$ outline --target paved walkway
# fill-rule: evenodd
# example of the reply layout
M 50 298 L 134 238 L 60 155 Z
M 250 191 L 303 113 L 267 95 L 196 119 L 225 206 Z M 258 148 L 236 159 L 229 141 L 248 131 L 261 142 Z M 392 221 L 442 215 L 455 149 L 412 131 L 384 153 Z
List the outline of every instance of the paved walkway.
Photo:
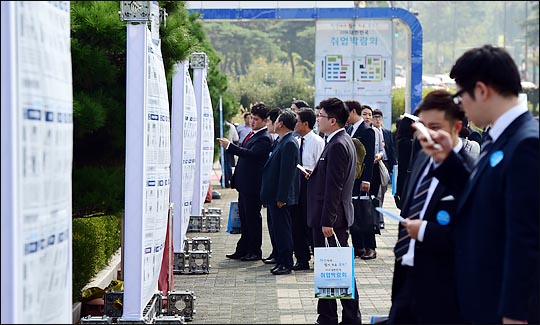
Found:
M 175 290 L 192 290 L 196 296 L 195 307 L 196 313 L 191 324 L 313 324 L 317 317 L 316 309 L 317 299 L 313 297 L 313 266 L 311 261 L 311 270 L 297 271 L 290 275 L 275 276 L 269 272 L 272 265 L 266 265 L 262 261 L 248 262 L 227 259 L 225 255 L 234 252 L 239 235 L 226 233 L 226 229 L 230 203 L 237 200 L 237 191 L 222 188 L 218 180 L 220 171 L 215 169 L 212 183 L 213 189 L 221 193 L 221 198 L 205 204 L 206 207 L 217 207 L 222 209 L 223 217 L 221 231 L 216 233 L 188 233 L 186 237 L 206 236 L 211 238 L 211 266 L 209 274 L 192 274 L 174 275 Z M 371 315 L 387 315 L 389 310 L 394 259 L 392 250 L 397 237 L 397 222 L 386 219 L 386 226 L 377 237 L 377 259 L 366 261 L 359 258 L 355 258 L 355 272 L 359 289 L 362 323 L 369 323 Z M 266 225 L 266 209 L 263 208 L 263 257 L 267 256 L 271 251 L 268 231 Z M 385 198 L 384 207 L 398 213 L 389 188 Z M 338 314 L 341 321 L 341 307 L 338 302 Z

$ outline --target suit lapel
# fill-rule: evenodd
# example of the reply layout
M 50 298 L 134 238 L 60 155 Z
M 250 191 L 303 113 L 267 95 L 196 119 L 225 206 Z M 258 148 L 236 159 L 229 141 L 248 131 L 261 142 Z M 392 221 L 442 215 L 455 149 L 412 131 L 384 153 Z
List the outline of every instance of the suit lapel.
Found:
M 476 171 L 473 178 L 469 180 L 468 184 L 466 187 L 459 205 L 458 211 L 460 211 L 464 205 L 468 198 L 472 190 L 475 186 L 480 176 L 484 173 L 487 168 L 492 153 L 502 149 L 506 144 L 512 135 L 523 125 L 526 120 L 528 112 L 521 115 L 509 125 L 501 135 L 493 144 L 489 152 L 485 155 L 481 161 L 477 162 Z

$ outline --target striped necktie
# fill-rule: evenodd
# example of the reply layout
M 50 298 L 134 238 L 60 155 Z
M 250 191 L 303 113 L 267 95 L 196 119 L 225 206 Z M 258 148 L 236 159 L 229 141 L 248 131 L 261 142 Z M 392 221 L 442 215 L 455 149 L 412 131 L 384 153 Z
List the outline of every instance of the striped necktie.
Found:
M 433 178 L 432 172 L 433 170 L 433 165 L 431 164 L 428 172 L 421 181 L 421 182 L 416 191 L 410 206 L 409 211 L 407 218 L 411 220 L 418 219 L 421 212 L 426 201 L 430 185 Z M 399 262 L 408 250 L 410 242 L 410 238 L 405 227 L 402 227 L 399 232 L 398 239 L 394 248 L 394 252 L 397 260 Z

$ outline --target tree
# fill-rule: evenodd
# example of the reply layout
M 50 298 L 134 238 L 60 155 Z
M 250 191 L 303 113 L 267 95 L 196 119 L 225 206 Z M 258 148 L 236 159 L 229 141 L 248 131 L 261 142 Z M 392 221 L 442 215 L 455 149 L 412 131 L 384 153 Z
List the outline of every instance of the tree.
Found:
M 119 1 L 76 1 L 71 3 L 71 29 L 74 108 L 73 207 L 73 215 L 83 215 L 96 212 L 117 213 L 123 209 L 124 191 L 125 139 L 126 55 L 126 23 L 119 20 Z M 184 7 L 184 2 L 170 1 L 160 1 L 160 5 L 166 8 L 168 14 L 166 26 L 161 26 L 160 31 L 162 55 L 169 89 L 170 89 L 174 63 L 187 59 L 192 52 L 205 51 L 209 58 L 208 84 L 213 103 L 217 104 L 219 96 L 223 94 L 225 99 L 224 111 L 229 115 L 234 114 L 238 106 L 230 95 L 224 95 L 227 88 L 227 76 L 216 69 L 220 59 L 208 40 L 200 23 L 195 15 L 189 15 Z M 213 115 L 218 116 L 217 106 Z

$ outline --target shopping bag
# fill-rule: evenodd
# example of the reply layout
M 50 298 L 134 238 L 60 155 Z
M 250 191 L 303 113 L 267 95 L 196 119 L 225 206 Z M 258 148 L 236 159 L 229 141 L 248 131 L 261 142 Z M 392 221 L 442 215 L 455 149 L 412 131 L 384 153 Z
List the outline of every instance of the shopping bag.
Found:
M 381 181 L 381 185 L 383 186 L 387 186 L 390 182 L 390 175 L 388 170 L 386 166 L 382 160 L 379 160 L 377 164 L 380 172 Z
M 392 174 L 392 181 L 391 179 L 392 187 L 392 196 L 395 196 L 397 187 L 398 168 L 398 165 L 393 165 Z
M 352 201 L 354 209 L 354 222 L 351 228 L 356 232 L 380 234 L 380 219 L 379 212 L 375 211 L 375 206 L 372 199 L 368 194 L 363 196 L 353 197 Z
M 341 247 L 335 233 L 334 236 L 338 247 L 329 247 L 327 238 L 325 237 L 326 247 L 318 247 L 314 248 L 314 294 L 316 298 L 323 299 L 355 299 L 354 262 L 354 256 L 353 247 Z
M 232 234 L 237 234 L 241 233 L 241 224 L 239 214 L 238 206 L 238 202 L 237 201 L 233 201 L 231 202 L 230 203 L 230 210 L 228 220 L 227 233 Z

